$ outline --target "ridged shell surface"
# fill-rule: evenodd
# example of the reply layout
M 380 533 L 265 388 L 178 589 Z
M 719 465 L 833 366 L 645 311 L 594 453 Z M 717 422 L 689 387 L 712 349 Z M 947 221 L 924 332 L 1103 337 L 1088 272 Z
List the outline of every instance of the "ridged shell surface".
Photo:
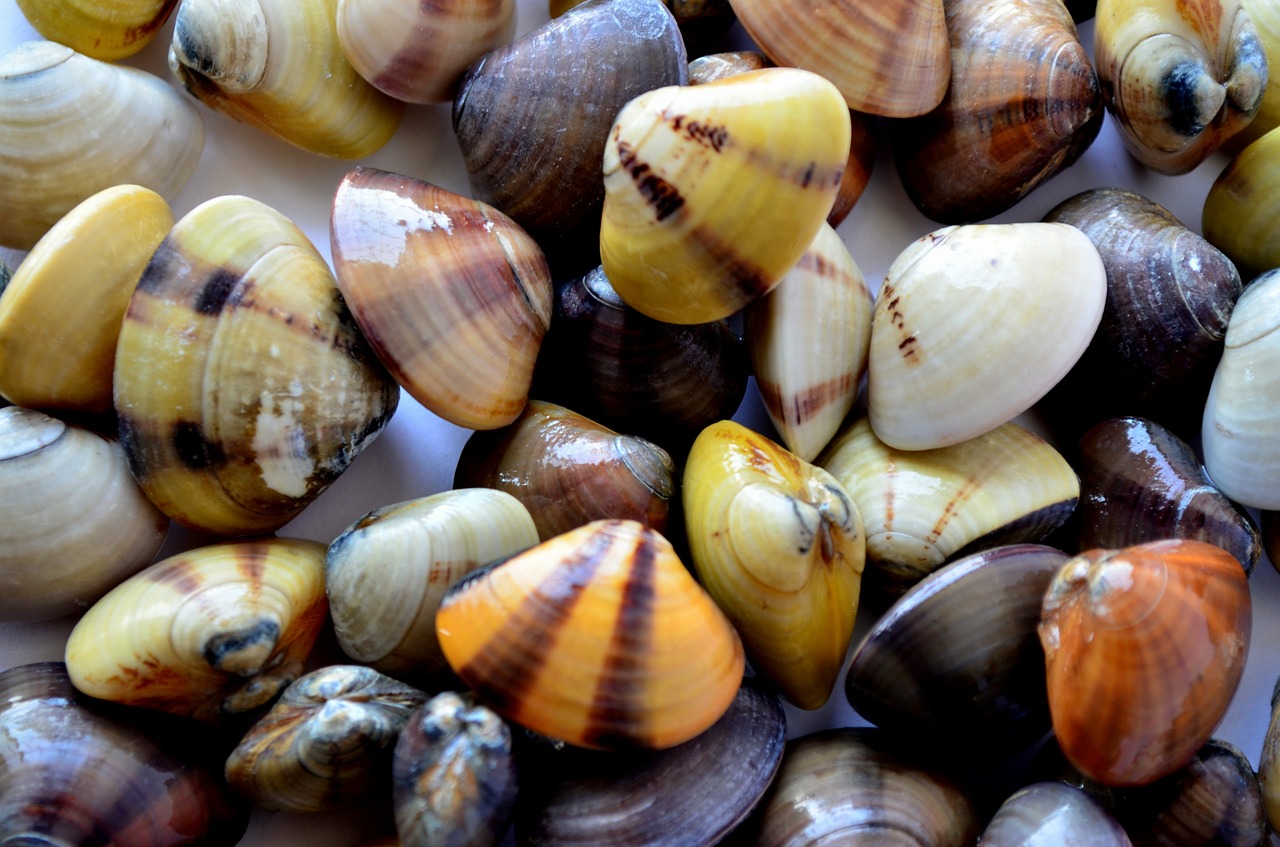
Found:
M 406 176 L 369 168 L 356 168 L 341 181 L 333 201 L 330 236 L 338 285 L 358 324 L 378 356 L 408 393 L 436 414 L 457 425 L 474 429 L 491 429 L 512 423 L 525 406 L 537 353 L 551 320 L 552 294 L 550 274 L 541 250 L 516 223 L 491 206 Z
M 1083 847 L 1131 847 L 1132 843 L 1124 829 L 1100 803 L 1083 790 L 1060 782 L 1038 782 L 1018 790 L 1003 802 L 984 830 L 979 841 L 985 847 L 1057 847 L 1066 843 Z
M 87 56 L 106 61 L 115 61 L 138 53 L 152 41 L 177 4 L 176 0 L 32 0 L 15 0 L 29 23 L 45 38 L 66 45 Z
M 456 585 L 437 614 L 437 629 L 447 661 L 483 702 L 507 718 L 532 730 L 580 746 L 602 748 L 667 748 L 687 741 L 713 725 L 730 706 L 741 682 L 744 666 L 742 644 L 734 629 L 703 589 L 698 586 L 665 538 L 635 521 L 598 521 L 563 534 Z
M 1246 281 L 1280 266 L 1280 223 L 1275 216 L 1266 212 L 1280 203 L 1280 131 L 1272 130 L 1252 143 L 1230 161 L 1215 180 L 1206 196 L 1202 212 L 1204 237 L 1233 261 Z
M 169 557 L 126 580 L 93 605 L 77 623 L 66 644 L 66 663 L 75 688 L 90 696 L 214 721 L 264 707 L 297 678 L 326 617 L 327 606 L 323 585 L 324 545 L 312 541 L 273 538 L 211 545 Z
M 938 230 L 914 242 L 895 258 L 879 291 L 873 318 L 868 369 L 868 404 L 871 424 L 879 438 L 898 450 L 922 450 L 953 445 L 988 432 L 1027 410 L 1065 375 L 1085 351 L 1101 319 L 1107 294 L 1105 269 L 1095 247 L 1081 231 L 1062 223 L 969 224 Z
M 1258 777 L 1262 791 L 1267 819 L 1273 830 L 1280 824 L 1280 715 L 1276 714 L 1280 706 L 1280 696 L 1277 696 L 1278 682 L 1271 695 L 1271 716 L 1264 739 L 1258 762 Z
M 224 196 L 204 202 L 180 219 L 157 250 L 138 283 L 121 328 L 115 361 L 114 400 L 129 466 L 152 501 L 177 522 L 224 535 L 263 533 L 283 526 L 332 483 L 388 421 L 400 397 L 394 383 L 376 361 L 347 310 L 328 265 L 295 224 L 264 204 L 246 197 Z
M 700 323 L 725 318 L 776 286 L 814 240 L 835 199 L 850 150 L 849 111 L 831 83 L 813 73 L 789 68 L 767 68 L 696 86 L 660 88 L 635 98 L 618 115 L 604 154 L 605 209 L 600 236 L 601 262 L 615 289 L 628 304 L 652 318 L 673 323 Z

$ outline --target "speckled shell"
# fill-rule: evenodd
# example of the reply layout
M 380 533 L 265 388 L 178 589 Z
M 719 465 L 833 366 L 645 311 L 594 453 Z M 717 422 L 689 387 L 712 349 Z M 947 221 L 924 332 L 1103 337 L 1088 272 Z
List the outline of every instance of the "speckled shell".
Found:
M 597 519 L 613 518 L 637 520 L 663 532 L 667 525 L 671 499 L 675 492 L 675 465 L 670 455 L 657 445 L 637 437 L 617 433 L 560 405 L 531 400 L 522 414 L 512 425 L 498 430 L 474 433 L 463 446 L 454 475 L 454 488 L 475 487 L 495 488 L 511 494 L 529 510 L 542 541 Z
M 50 619 L 82 610 L 116 585 L 151 562 L 165 538 L 169 521 L 149 502 L 131 478 L 121 445 L 93 432 L 17 406 L 0 407 L 0 543 L 0 621 Z
M 1055 735 L 1067 759 L 1084 774 L 1107 785 L 1132 786 L 1148 784 L 1181 768 L 1210 737 L 1230 702 L 1242 674 L 1251 632 L 1251 604 L 1246 574 L 1236 559 L 1221 548 L 1195 540 L 1155 541 L 1119 550 L 1092 550 L 1065 563 L 1045 594 L 1040 633 L 1046 656 L 1048 694 Z
M 250 728 L 226 760 L 225 775 L 230 787 L 264 809 L 309 812 L 357 808 L 384 798 L 390 787 L 392 755 L 400 733 L 412 714 L 429 698 L 425 693 L 361 665 L 334 665 L 301 676 L 287 687 L 276 704 Z
M 1097 72 L 1107 107 L 1113 114 L 1122 139 L 1133 156 L 1152 169 L 1171 175 L 1190 171 L 1251 120 L 1261 104 L 1268 77 L 1266 57 L 1256 29 L 1239 0 L 1099 0 L 1096 16 L 1094 48 Z
M 369 168 L 356 168 L 342 180 L 333 199 L 330 236 L 338 285 L 360 328 L 383 363 L 410 394 L 432 412 L 462 427 L 490 430 L 513 422 L 525 405 L 538 351 L 551 319 L 552 291 L 550 275 L 542 251 L 516 223 L 494 208 L 411 177 Z
M 1280 218 L 1266 212 L 1280 203 L 1280 131 L 1272 130 L 1251 144 L 1229 162 L 1216 179 L 1206 196 L 1202 212 L 1204 237 L 1233 260 L 1246 281 L 1280 266 Z
M 776 286 L 812 242 L 834 202 L 850 149 L 849 113 L 834 85 L 814 73 L 788 68 L 767 68 L 696 86 L 669 86 L 636 97 L 618 115 L 604 153 L 605 205 L 600 235 L 601 262 L 616 291 L 630 306 L 655 319 L 675 323 L 701 323 L 725 318 Z
M 558 536 L 454 586 L 437 613 L 437 630 L 447 661 L 483 702 L 517 724 L 575 745 L 600 748 L 668 748 L 688 740 L 712 726 L 730 706 L 742 680 L 744 657 L 739 636 L 705 591 L 697 585 L 664 537 L 635 521 L 597 521 Z
M 1083 790 L 1060 782 L 1038 782 L 1018 790 L 1003 802 L 978 840 L 985 847 L 1057 847 L 1068 844 L 1084 847 L 1131 847 L 1132 843 L 1125 831 L 1104 807 Z
M 817 709 L 827 701 L 842 666 L 854 626 L 865 559 L 865 537 L 858 512 L 849 495 L 829 472 L 805 462 L 765 437 L 733 421 L 723 421 L 705 428 L 690 450 L 682 485 L 685 522 L 695 575 L 738 630 L 753 668 L 776 684 L 787 699 L 803 709 Z
M 986 433 L 1026 411 L 1066 374 L 1085 351 L 1101 319 L 1106 298 L 1106 272 L 1096 249 L 1082 232 L 1065 224 L 1015 223 L 948 227 L 929 234 L 910 245 L 894 260 L 881 287 L 873 316 L 868 369 L 868 404 L 871 424 L 879 438 L 898 450 L 921 450 L 953 445 Z
M 149 44 L 166 22 L 178 0 L 112 0 L 105 2 L 90 0 L 16 0 L 18 6 L 32 27 L 47 39 L 70 46 L 78 52 L 96 59 L 114 61 L 136 54 Z
M 66 664 L 75 688 L 93 697 L 214 721 L 264 707 L 297 677 L 327 615 L 323 582 L 324 545 L 311 541 L 272 538 L 210 545 L 172 556 L 127 579 L 93 605 L 77 623 L 66 644 Z
M 299 229 L 275 210 L 247 197 L 225 196 L 203 202 L 179 221 L 154 254 L 134 292 L 119 335 L 114 374 L 114 401 L 129 466 L 150 499 L 176 522 L 225 535 L 267 532 L 283 526 L 334 481 L 389 420 L 400 397 L 394 383 L 377 363 L 346 308 L 327 264 Z
M 339 647 L 351 658 L 404 680 L 435 677 L 448 669 L 435 636 L 435 612 L 449 587 L 473 569 L 537 544 L 540 539 L 527 509 L 511 495 L 491 489 L 458 489 L 383 507 L 361 518 L 329 544 L 324 581 Z

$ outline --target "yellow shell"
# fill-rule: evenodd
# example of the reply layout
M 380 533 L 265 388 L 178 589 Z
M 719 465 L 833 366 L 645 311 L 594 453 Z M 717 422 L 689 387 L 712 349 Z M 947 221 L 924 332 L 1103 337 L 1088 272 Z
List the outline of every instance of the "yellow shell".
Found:
M 1268 71 L 1267 83 L 1258 110 L 1249 124 L 1225 141 L 1224 148 L 1233 153 L 1237 153 L 1250 143 L 1280 125 L 1280 5 L 1268 0 L 1241 0 L 1241 6 L 1252 20 L 1267 59 Z
M 67 642 L 65 660 L 73 685 L 88 696 L 210 720 L 263 707 L 298 676 L 327 615 L 323 581 L 324 545 L 312 541 L 272 538 L 212 545 L 169 557 L 124 581 L 92 606 L 77 623 Z
M 1280 128 L 1269 132 L 1249 145 L 1231 161 L 1218 176 L 1207 194 L 1202 211 L 1203 236 L 1235 263 L 1245 281 L 1280 266 L 1280 219 L 1270 212 L 1280 205 Z
M 604 153 L 605 206 L 600 236 L 601 259 L 607 276 L 627 305 L 657 320 L 680 324 L 703 323 L 725 318 L 774 287 L 810 245 L 835 200 L 850 148 L 850 114 L 835 86 L 815 74 L 790 68 L 769 68 L 691 87 L 671 86 L 657 89 L 632 100 L 619 114 Z
M 774 681 L 789 700 L 803 709 L 817 709 L 827 701 L 844 661 L 855 620 L 865 556 L 865 536 L 856 506 L 837 480 L 826 471 L 801 460 L 768 439 L 730 420 L 707 426 L 690 450 L 684 475 L 683 498 L 692 563 L 700 581 L 738 630 L 754 669 Z
M 133 55 L 149 44 L 167 20 L 179 0 L 15 0 L 30 24 L 47 39 L 67 45 L 79 52 L 96 59 L 114 61 Z

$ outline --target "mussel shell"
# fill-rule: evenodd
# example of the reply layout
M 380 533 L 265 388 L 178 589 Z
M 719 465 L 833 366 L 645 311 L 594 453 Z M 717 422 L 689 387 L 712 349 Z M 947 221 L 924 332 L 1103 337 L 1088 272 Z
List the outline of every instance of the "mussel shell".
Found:
M 1066 844 L 1082 847 L 1131 847 L 1131 841 L 1123 828 L 1100 804 L 1081 789 L 1059 782 L 1038 782 L 1020 789 L 1004 801 L 984 830 L 979 840 L 985 847 L 1055 847 Z

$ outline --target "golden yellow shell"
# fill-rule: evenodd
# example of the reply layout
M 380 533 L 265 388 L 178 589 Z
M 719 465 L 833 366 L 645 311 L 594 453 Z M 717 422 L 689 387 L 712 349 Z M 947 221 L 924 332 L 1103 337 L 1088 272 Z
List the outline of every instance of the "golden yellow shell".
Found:
M 136 54 L 151 42 L 177 4 L 178 0 L 15 0 L 30 25 L 47 39 L 67 45 L 81 53 L 96 59 L 114 61 Z
M 1272 130 L 1250 144 L 1229 162 L 1216 179 L 1206 196 L 1202 212 L 1202 225 L 1205 238 L 1234 261 L 1246 283 L 1261 274 L 1280 266 L 1280 220 L 1271 212 L 1280 202 L 1280 128 Z

